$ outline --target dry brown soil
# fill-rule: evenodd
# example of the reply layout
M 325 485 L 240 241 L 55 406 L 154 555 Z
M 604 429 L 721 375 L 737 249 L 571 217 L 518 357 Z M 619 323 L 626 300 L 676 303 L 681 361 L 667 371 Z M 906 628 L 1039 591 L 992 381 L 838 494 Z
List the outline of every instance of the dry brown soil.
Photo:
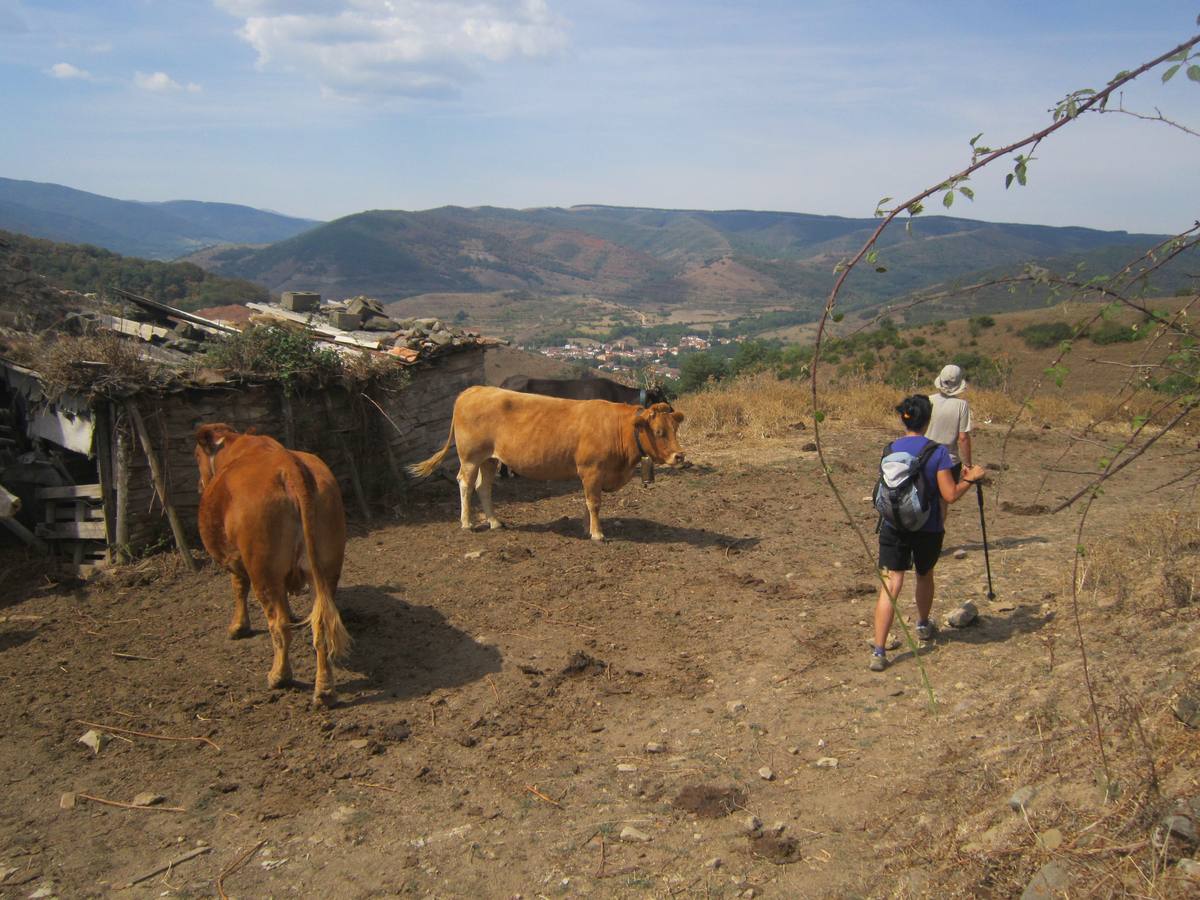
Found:
M 311 681 L 281 692 L 266 689 L 270 645 L 257 608 L 252 639 L 228 641 L 229 581 L 211 566 L 192 576 L 165 555 L 85 585 L 52 585 L 17 558 L 0 590 L 0 773 L 0 890 L 7 896 L 102 896 L 201 845 L 212 849 L 123 892 L 133 896 L 216 896 L 219 874 L 253 851 L 222 883 L 228 896 L 651 897 L 1012 896 L 1050 859 L 1065 866 L 1076 894 L 1186 894 L 1145 845 L 1150 821 L 1175 798 L 1197 794 L 1197 740 L 1167 710 L 1171 689 L 1197 662 L 1198 606 L 1160 602 L 1137 608 L 1102 591 L 1083 594 L 1084 620 L 1117 788 L 1104 800 L 1070 605 L 1070 574 L 1078 510 L 1032 518 L 988 510 L 996 600 L 987 602 L 977 509 L 971 496 L 950 517 L 948 549 L 966 547 L 965 559 L 946 555 L 937 569 L 941 616 L 967 597 L 980 601 L 982 621 L 963 631 L 946 630 L 922 655 L 940 704 L 932 711 L 912 654 L 901 649 L 882 675 L 866 670 L 874 574 L 799 432 L 796 439 L 752 446 L 691 446 L 697 465 L 607 498 L 603 545 L 585 539 L 578 486 L 505 480 L 495 491 L 507 531 L 474 534 L 458 529 L 455 485 L 441 479 L 419 487 L 390 516 L 350 538 L 338 603 L 356 643 L 340 674 L 341 707 L 323 712 L 308 708 Z M 1058 462 L 1062 435 L 1021 431 L 1009 445 L 1004 497 L 1043 502 L 1065 495 L 1082 477 L 1056 474 L 1035 499 L 1046 465 L 1093 470 L 1093 449 Z M 1175 474 L 1175 448 L 1162 448 L 1113 484 L 1091 512 L 1091 537 L 1127 528 L 1129 513 L 1183 505 L 1178 493 L 1147 491 Z M 831 427 L 831 465 L 859 524 L 873 537 L 867 495 L 883 434 Z M 87 721 L 175 737 L 207 737 L 216 745 L 117 735 L 97 755 L 79 742 Z M 81 794 L 129 803 L 142 791 L 163 795 L 162 809 L 123 809 L 84 799 Z M 296 677 L 311 680 L 314 660 L 304 631 L 294 644 Z M 983 428 L 976 441 L 978 459 L 998 459 L 1001 431 Z M 1040 790 L 1024 816 L 1009 810 L 1008 795 L 1027 784 Z M 1159 791 L 1146 793 L 1151 765 Z

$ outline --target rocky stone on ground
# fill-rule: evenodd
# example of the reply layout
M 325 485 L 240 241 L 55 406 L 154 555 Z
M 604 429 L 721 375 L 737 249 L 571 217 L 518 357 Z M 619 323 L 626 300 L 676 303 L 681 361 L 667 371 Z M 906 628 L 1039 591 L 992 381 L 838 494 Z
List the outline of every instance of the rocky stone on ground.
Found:
M 1060 862 L 1050 862 L 1037 871 L 1031 879 L 1021 895 L 1021 900 L 1053 900 L 1063 895 L 1070 885 L 1070 876 L 1068 870 Z
M 1038 792 L 1036 787 L 1030 786 L 1024 786 L 1015 790 L 1008 800 L 1009 807 L 1015 812 L 1019 812 L 1028 807 Z
M 1196 688 L 1179 693 L 1172 703 L 1172 710 L 1179 721 L 1191 728 L 1200 728 L 1200 688 Z
M 645 843 L 652 840 L 650 835 L 632 826 L 625 826 L 620 833 L 620 839 L 625 842 L 638 843 Z
M 978 610 L 974 603 L 970 600 L 966 601 L 948 617 L 947 621 L 950 626 L 956 628 L 964 628 L 976 621 L 978 617 Z

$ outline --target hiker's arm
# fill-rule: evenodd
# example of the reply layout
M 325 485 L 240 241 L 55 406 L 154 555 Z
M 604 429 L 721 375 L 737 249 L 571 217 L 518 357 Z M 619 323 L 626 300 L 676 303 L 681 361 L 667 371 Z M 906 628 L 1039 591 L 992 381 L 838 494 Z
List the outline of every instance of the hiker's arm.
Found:
M 986 473 L 982 466 L 964 466 L 961 480 L 956 483 L 949 469 L 938 471 L 938 487 L 941 498 L 948 504 L 953 504 L 964 494 L 968 492 L 977 480 L 981 480 Z
M 965 468 L 971 466 L 972 462 L 972 447 L 971 436 L 969 432 L 960 432 L 958 435 L 958 449 L 960 459 Z

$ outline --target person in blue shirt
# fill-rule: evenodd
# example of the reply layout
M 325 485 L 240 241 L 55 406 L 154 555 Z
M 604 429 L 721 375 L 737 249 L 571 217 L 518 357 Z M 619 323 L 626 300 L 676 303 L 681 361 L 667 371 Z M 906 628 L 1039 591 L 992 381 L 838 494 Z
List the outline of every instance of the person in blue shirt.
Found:
M 941 446 L 929 456 L 925 471 L 927 482 L 938 486 L 932 498 L 929 518 L 919 531 L 898 531 L 885 521 L 881 523 L 879 534 L 879 566 L 884 572 L 885 586 L 881 588 L 874 616 L 874 646 L 869 668 L 873 671 L 883 671 L 888 665 L 885 649 L 888 634 L 894 619 L 893 597 L 898 599 L 908 570 L 915 568 L 915 596 L 918 614 L 916 633 L 919 641 L 931 640 L 935 630 L 930 618 L 934 593 L 934 569 L 940 554 L 944 537 L 944 511 L 947 505 L 955 502 L 986 474 L 982 466 L 974 465 L 965 466 L 956 482 L 951 470 L 956 466 L 945 446 Z M 891 444 L 891 451 L 905 451 L 917 457 L 930 441 L 924 436 L 932 415 L 932 403 L 926 395 L 907 396 L 896 408 L 906 433 Z

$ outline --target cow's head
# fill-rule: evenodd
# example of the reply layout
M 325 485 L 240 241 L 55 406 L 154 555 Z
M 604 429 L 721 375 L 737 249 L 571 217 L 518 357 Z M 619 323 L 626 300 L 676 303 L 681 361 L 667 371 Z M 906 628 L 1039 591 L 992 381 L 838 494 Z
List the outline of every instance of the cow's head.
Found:
M 649 385 L 645 390 L 646 404 L 647 407 L 657 404 L 665 404 L 670 406 L 670 399 L 664 386 L 663 385 L 654 383 Z
M 645 453 L 657 463 L 664 463 L 674 466 L 683 465 L 685 456 L 677 441 L 677 428 L 684 420 L 683 414 L 676 412 L 665 402 L 659 402 L 637 412 L 635 420 L 635 432 Z
M 242 435 L 224 423 L 202 424 L 197 430 L 195 436 L 196 444 L 194 452 L 199 471 L 201 492 L 205 490 L 212 478 L 216 475 L 219 468 L 218 457 L 222 450 L 226 449 Z

